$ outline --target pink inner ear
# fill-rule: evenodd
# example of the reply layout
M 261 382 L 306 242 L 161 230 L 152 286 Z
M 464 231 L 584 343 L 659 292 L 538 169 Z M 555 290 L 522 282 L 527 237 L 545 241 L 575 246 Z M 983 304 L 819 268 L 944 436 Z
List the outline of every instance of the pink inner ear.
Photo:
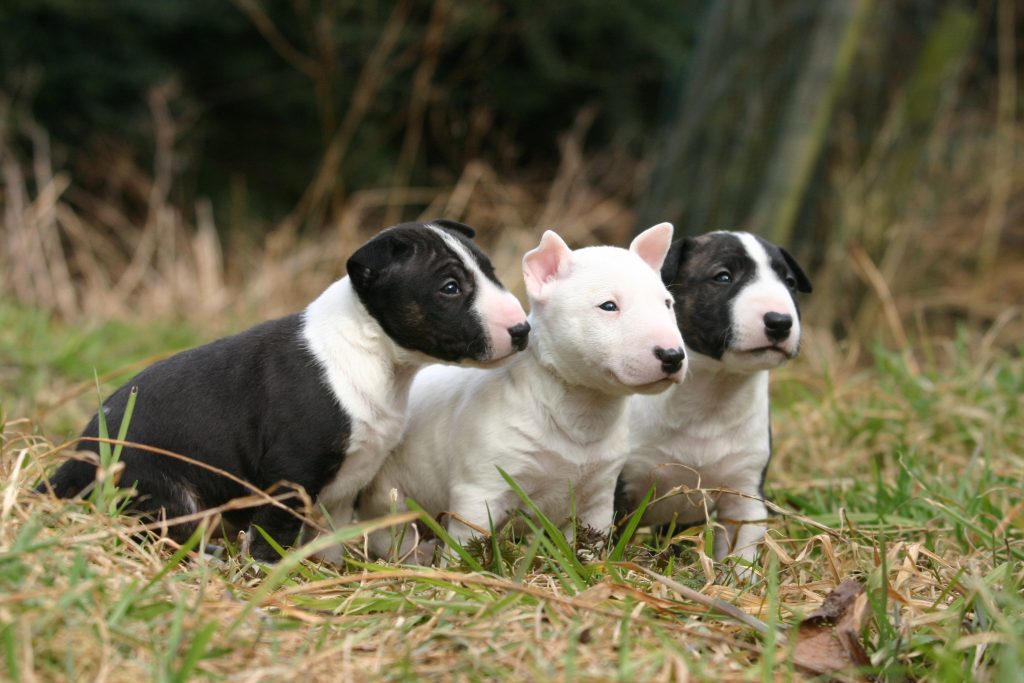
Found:
M 663 222 L 648 229 L 639 234 L 632 242 L 629 249 L 643 260 L 654 270 L 660 272 L 662 266 L 672 241 L 673 227 L 671 223 Z
M 570 249 L 557 234 L 550 230 L 545 232 L 538 247 L 526 253 L 523 258 L 523 271 L 527 292 L 535 298 L 539 296 L 544 285 L 557 277 L 560 269 L 571 253 Z

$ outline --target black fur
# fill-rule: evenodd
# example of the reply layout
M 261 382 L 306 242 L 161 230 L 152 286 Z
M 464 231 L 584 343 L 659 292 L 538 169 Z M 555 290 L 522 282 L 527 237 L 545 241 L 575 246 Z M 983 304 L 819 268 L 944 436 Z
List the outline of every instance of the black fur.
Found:
M 107 425 L 114 434 L 122 420 L 131 387 L 138 387 L 138 396 L 126 440 L 168 450 L 226 471 L 264 490 L 281 481 L 301 485 L 312 498 L 339 468 L 345 455 L 351 422 L 322 379 L 322 369 L 301 340 L 301 320 L 298 314 L 261 324 L 246 331 L 176 355 L 150 366 L 109 397 L 103 404 Z M 118 482 L 123 486 L 135 485 L 140 495 L 133 501 L 132 510 L 157 518 L 162 511 L 169 519 L 192 512 L 184 497 L 190 496 L 201 510 L 252 493 L 238 483 L 202 468 L 140 449 L 124 448 L 121 459 L 125 466 Z M 268 505 L 224 514 L 226 520 L 243 529 L 248 523 L 257 524 L 285 546 L 293 542 L 301 527 L 299 519 L 283 510 Z M 58 497 L 73 497 L 95 479 L 95 466 L 89 462 L 74 459 L 61 466 L 49 481 Z M 274 559 L 275 553 L 257 533 L 253 538 L 252 554 L 259 559 Z M 191 534 L 196 524 L 182 524 L 169 529 L 171 537 L 181 542 Z M 94 416 L 81 434 L 85 437 L 98 437 L 98 416 Z M 97 443 L 83 442 L 78 448 L 98 453 Z M 298 507 L 298 499 L 289 502 L 290 507 Z
M 263 490 L 283 481 L 302 486 L 312 500 L 333 477 L 344 460 L 352 425 L 350 418 L 329 387 L 319 360 L 305 347 L 302 315 L 296 314 L 262 324 L 241 333 L 181 353 L 150 366 L 109 397 L 102 405 L 109 429 L 116 434 L 132 387 L 138 387 L 137 403 L 127 434 L 127 440 L 171 451 L 222 469 Z M 486 333 L 479 319 L 470 314 L 475 294 L 474 280 L 460 259 L 437 233 L 418 224 L 403 224 L 384 231 L 355 252 L 347 263 L 354 289 L 371 314 L 400 345 L 444 360 L 481 359 L 487 354 Z M 182 516 L 193 511 L 188 500 L 203 510 L 251 493 L 244 486 L 208 470 L 147 451 L 125 447 L 120 485 L 135 485 L 138 493 L 131 507 L 150 518 Z M 296 541 L 302 522 L 286 510 L 266 505 L 225 514 L 226 520 L 240 527 L 256 523 L 284 547 Z M 54 473 L 47 484 L 59 497 L 74 497 L 95 480 L 96 468 L 92 462 L 70 459 Z M 266 561 L 277 555 L 258 533 L 250 532 L 252 556 Z M 465 237 L 473 232 L 442 221 L 442 227 L 458 238 L 478 258 L 486 259 Z M 196 524 L 180 524 L 168 531 L 179 542 L 190 536 Z M 452 278 L 460 285 L 460 295 L 444 295 L 438 291 Z M 81 436 L 98 436 L 98 420 L 94 415 Z M 98 444 L 84 441 L 79 448 L 98 453 Z M 296 509 L 301 501 L 297 497 L 286 504 Z

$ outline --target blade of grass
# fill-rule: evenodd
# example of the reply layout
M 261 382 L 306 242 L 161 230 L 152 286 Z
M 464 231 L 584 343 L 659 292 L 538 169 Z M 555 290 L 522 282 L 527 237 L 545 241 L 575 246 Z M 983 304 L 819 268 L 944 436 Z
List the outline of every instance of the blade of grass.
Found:
M 114 446 L 111 458 L 111 464 L 118 462 L 126 439 L 129 426 L 133 413 L 138 393 L 138 387 L 132 386 L 129 393 L 124 413 L 119 428 L 117 439 L 118 443 Z
M 524 515 L 523 520 L 530 528 L 531 533 L 540 540 L 541 545 L 546 549 L 550 561 L 549 563 L 553 570 L 556 577 L 571 596 L 587 588 L 587 583 L 573 565 L 579 565 L 578 560 L 565 558 L 560 547 L 554 542 L 528 517 Z
M 253 529 L 263 538 L 280 557 L 284 557 L 289 551 L 284 548 L 259 525 L 253 525 Z M 300 564 L 296 569 L 305 578 L 311 581 L 316 579 L 314 573 Z
M 153 586 L 171 571 L 179 566 L 183 558 L 198 545 L 205 531 L 202 525 L 199 525 L 182 545 L 172 555 L 159 571 L 143 586 L 140 593 L 144 594 Z
M 183 683 L 190 680 L 193 672 L 205 653 L 207 646 L 220 624 L 215 621 L 210 621 L 202 628 L 192 641 L 172 679 L 176 683 Z
M 245 621 L 256 607 L 272 592 L 278 588 L 303 561 L 322 551 L 376 530 L 398 524 L 408 523 L 418 518 L 418 514 L 411 512 L 350 525 L 320 536 L 309 543 L 286 553 L 278 563 L 270 569 L 268 576 L 250 596 L 245 605 L 227 629 L 227 635 L 233 634 Z
M 99 382 L 99 376 L 94 368 L 94 377 L 96 385 L 97 398 L 99 407 L 97 412 L 98 428 L 98 434 L 101 439 L 105 440 L 109 439 L 109 433 L 106 421 L 106 416 L 103 409 L 103 403 L 101 390 Z M 111 445 L 106 441 L 99 441 L 99 453 L 101 465 L 105 468 L 111 457 Z
M 490 541 L 492 549 L 493 562 L 495 571 L 498 575 L 504 578 L 506 576 L 504 568 L 504 562 L 496 529 L 495 529 L 489 507 L 488 508 L 488 521 L 490 532 Z
M 671 589 L 684 598 L 736 620 L 763 634 L 767 631 L 768 625 L 737 607 L 721 599 L 708 596 L 638 564 L 631 562 L 620 562 L 617 566 L 638 572 Z
M 654 487 L 651 486 L 637 508 L 630 517 L 617 542 L 609 556 L 609 561 L 614 562 L 618 562 L 622 560 L 624 556 L 626 548 L 634 535 L 647 508 L 654 493 Z
M 170 629 L 163 644 L 164 650 L 160 659 L 162 678 L 166 678 L 166 673 L 172 670 L 173 660 L 177 652 L 182 640 L 184 628 L 183 627 L 185 612 L 185 603 L 184 598 L 180 597 L 176 603 Z
M 0 631 L 0 641 L 2 641 L 7 672 L 10 676 L 10 680 L 14 681 L 21 680 L 17 654 L 19 649 L 14 630 L 14 624 L 8 623 Z
M 766 597 L 766 606 L 768 613 L 766 628 L 763 633 L 761 671 L 762 682 L 769 683 L 775 680 L 775 673 L 778 655 L 778 616 L 779 604 L 778 557 L 771 552 L 768 569 Z
M 515 571 L 512 579 L 514 583 L 523 583 L 526 575 L 529 572 L 535 561 L 540 548 L 542 537 L 538 535 L 534 535 L 524 555 Z

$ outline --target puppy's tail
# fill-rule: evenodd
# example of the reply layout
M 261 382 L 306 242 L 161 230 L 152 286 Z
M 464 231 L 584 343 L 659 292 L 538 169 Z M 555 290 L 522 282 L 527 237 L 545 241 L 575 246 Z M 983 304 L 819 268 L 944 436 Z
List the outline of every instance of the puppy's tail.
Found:
M 96 473 L 96 465 L 85 460 L 72 459 L 65 462 L 47 479 L 40 483 L 35 490 L 39 493 L 46 493 L 52 490 L 55 495 L 60 498 L 70 498 L 76 496 L 84 489 L 95 481 Z

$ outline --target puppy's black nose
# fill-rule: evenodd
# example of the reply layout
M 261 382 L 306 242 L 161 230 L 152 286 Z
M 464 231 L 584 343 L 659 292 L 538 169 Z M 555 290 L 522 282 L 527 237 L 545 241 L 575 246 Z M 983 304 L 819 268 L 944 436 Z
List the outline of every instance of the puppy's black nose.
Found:
M 527 347 L 528 343 L 530 328 L 529 323 L 525 321 L 507 329 L 510 335 L 513 348 L 518 351 L 522 351 Z
M 685 352 L 683 348 L 679 347 L 672 349 L 665 349 L 661 347 L 654 347 L 654 354 L 661 362 L 662 369 L 665 373 L 670 375 L 679 371 L 685 358 Z
M 767 337 L 772 340 L 777 342 L 785 339 L 789 336 L 793 321 L 792 315 L 774 312 L 769 312 L 764 315 L 765 332 Z

